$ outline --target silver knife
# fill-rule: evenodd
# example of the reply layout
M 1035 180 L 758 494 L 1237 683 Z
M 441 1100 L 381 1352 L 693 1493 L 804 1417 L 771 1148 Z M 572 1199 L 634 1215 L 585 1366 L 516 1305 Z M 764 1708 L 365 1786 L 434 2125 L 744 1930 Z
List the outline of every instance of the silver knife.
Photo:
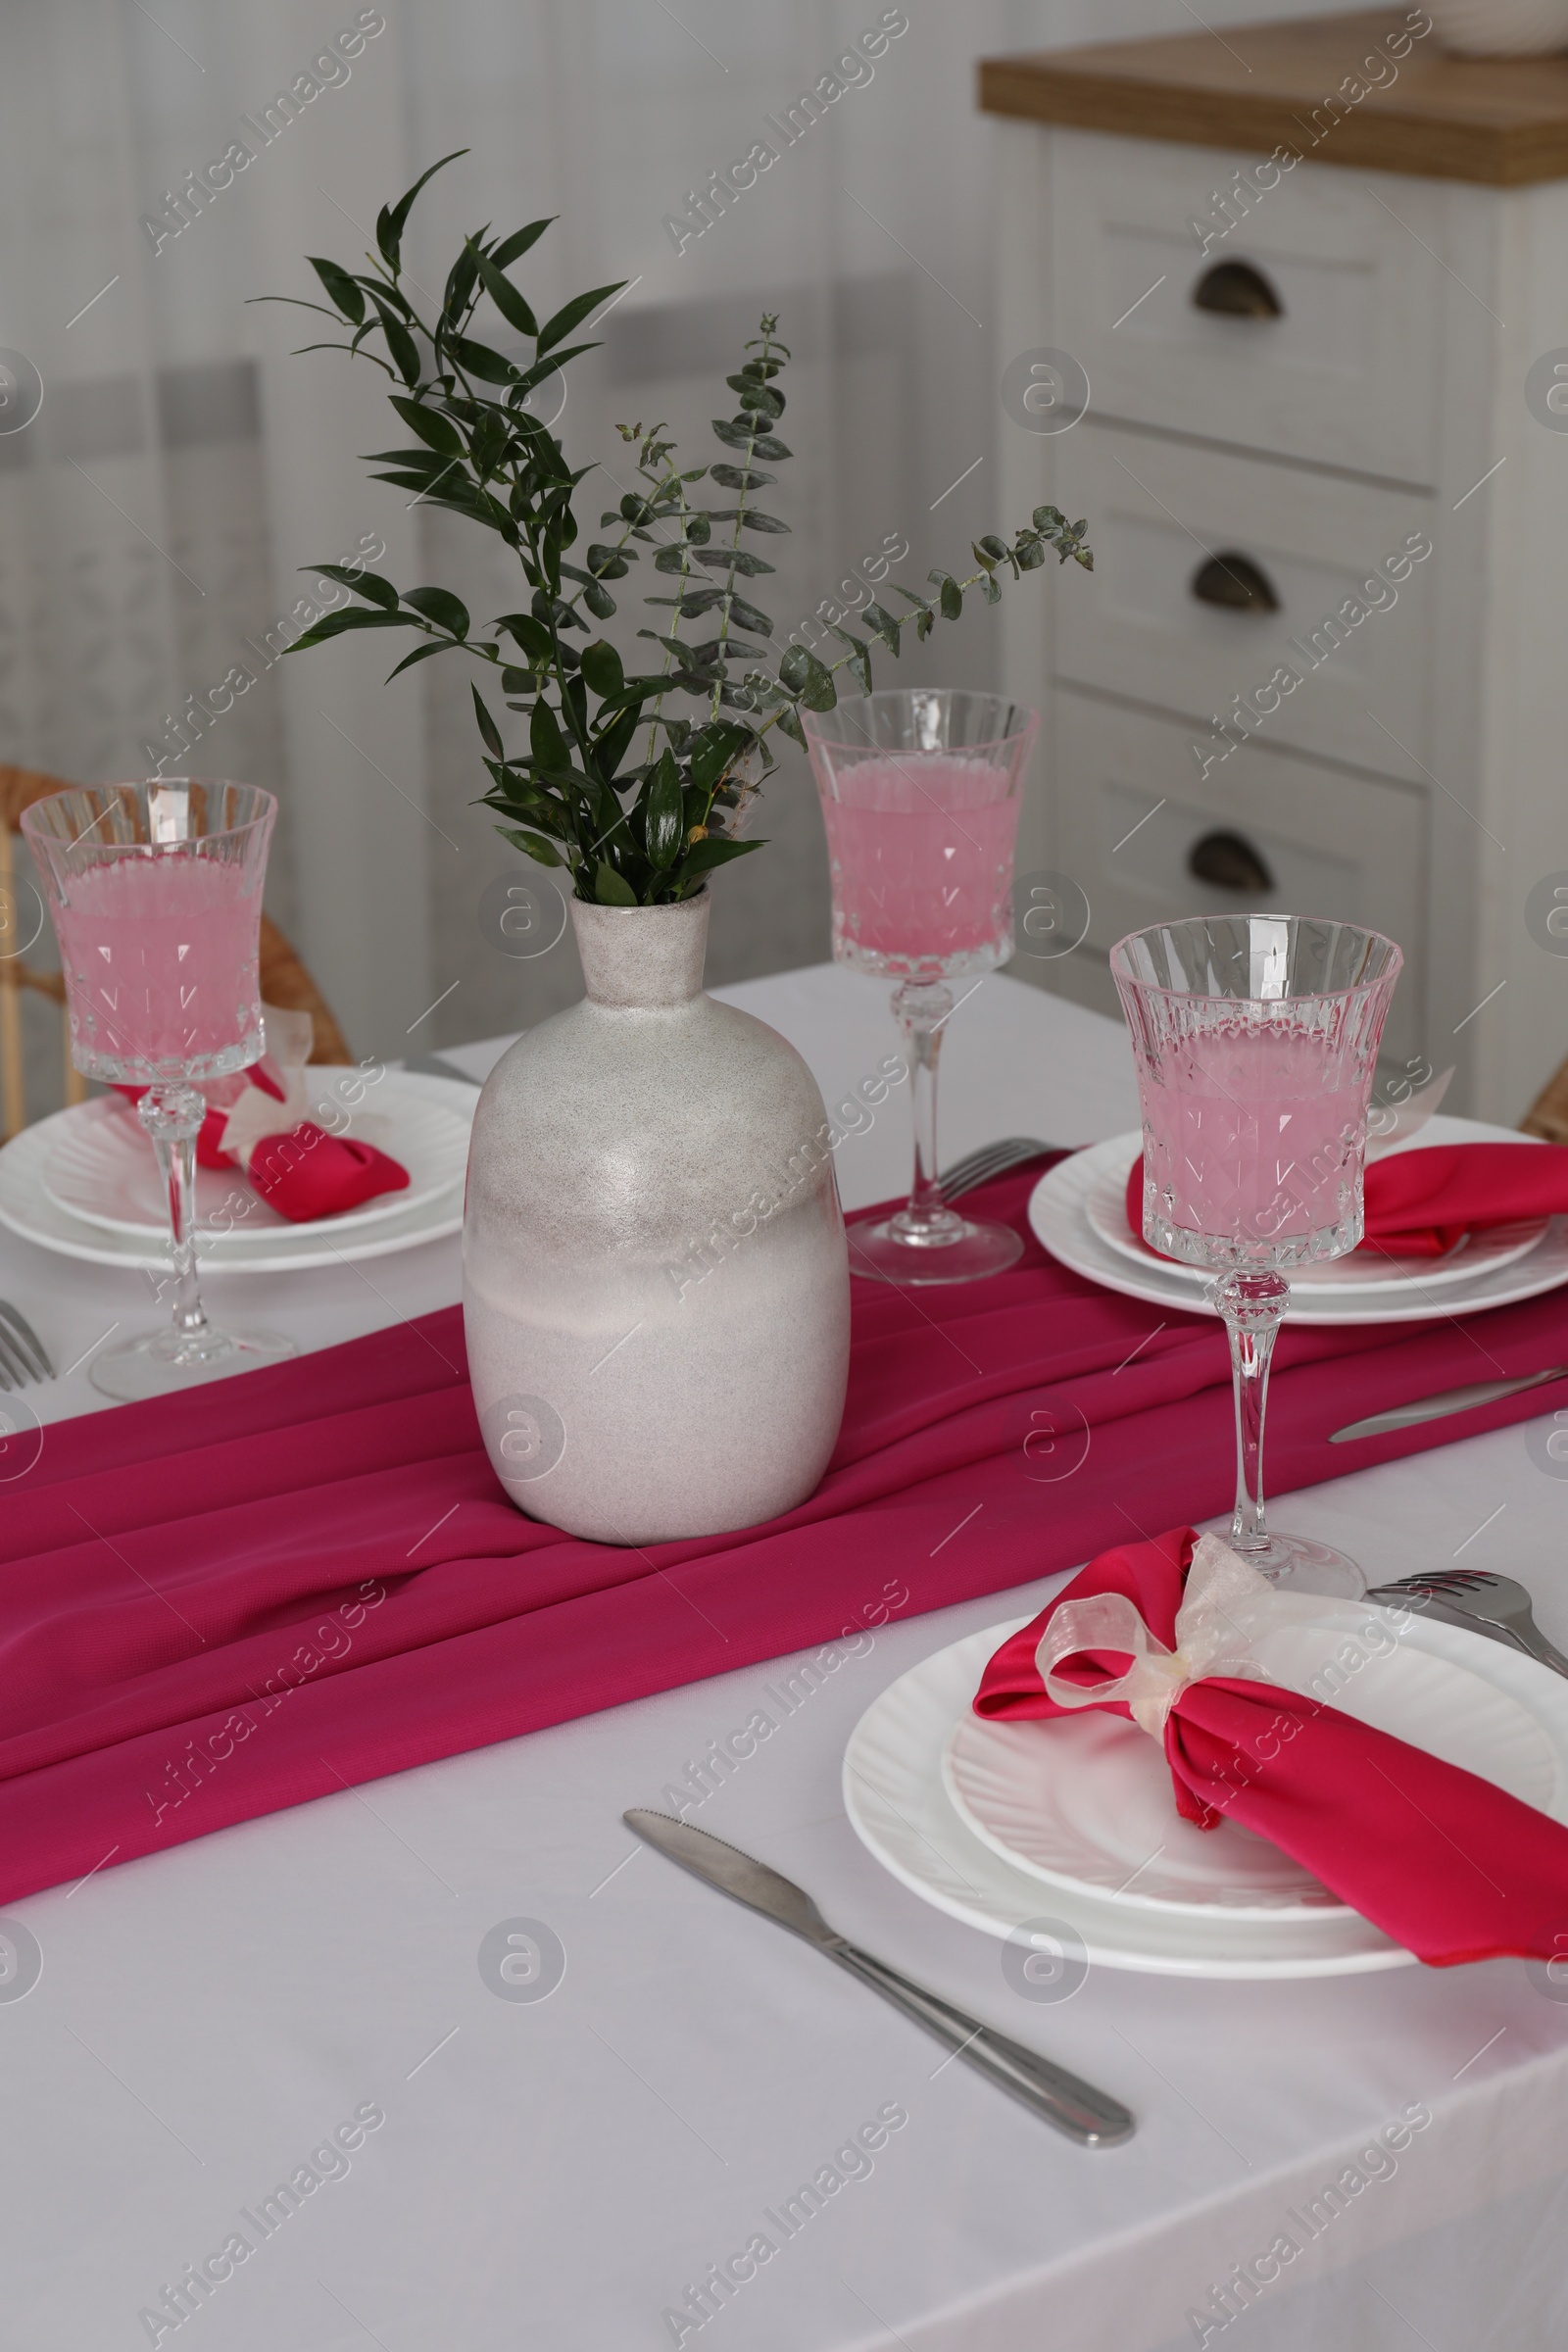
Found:
M 1089 2146 L 1111 2145 L 1131 2137 L 1137 2120 L 1123 2104 L 940 1998 L 850 1942 L 828 1926 L 809 1895 L 772 1869 L 692 1824 L 650 1810 L 635 1807 L 622 1815 L 627 1826 L 645 1841 L 694 1875 L 800 1936 L 927 2030 L 994 2082 L 1073 2138 Z
M 1527 1376 L 1468 1386 L 1429 1396 L 1341 1428 L 1328 1441 L 1336 1444 L 1387 1434 L 1444 1416 L 1472 1409 L 1568 1377 L 1568 1367 L 1554 1367 Z

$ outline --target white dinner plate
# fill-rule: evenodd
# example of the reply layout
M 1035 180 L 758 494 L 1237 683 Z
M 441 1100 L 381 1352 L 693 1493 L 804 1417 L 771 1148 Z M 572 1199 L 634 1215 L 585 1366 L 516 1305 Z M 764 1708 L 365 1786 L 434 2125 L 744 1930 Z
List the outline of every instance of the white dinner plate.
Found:
M 868 1850 L 906 1887 L 946 1914 L 1003 1940 L 1026 1927 L 1065 1926 L 1091 1963 L 1156 1974 L 1218 1979 L 1275 1980 L 1349 1974 L 1414 1965 L 1414 1956 L 1346 1906 L 1327 1906 L 1305 1918 L 1291 1913 L 1250 1918 L 1114 1902 L 1102 1894 L 1050 1886 L 989 1848 L 958 1816 L 944 1786 L 941 1758 L 955 1722 L 966 1715 L 990 1655 L 1026 1620 L 1016 1619 L 976 1633 L 922 1661 L 881 1693 L 856 1727 L 844 1758 L 843 1792 L 849 1819 Z M 1558 1812 L 1568 1786 L 1568 1681 L 1510 1649 L 1463 1630 L 1416 1618 L 1402 1642 L 1467 1668 L 1523 1706 L 1550 1740 L 1557 1762 Z M 1167 1778 L 1168 1821 L 1177 1822 Z
M 1327 1266 L 1292 1270 L 1288 1318 L 1306 1323 L 1423 1321 L 1480 1310 L 1540 1295 L 1568 1281 L 1568 1216 L 1557 1216 L 1532 1242 L 1516 1229 L 1495 1256 L 1484 1249 L 1485 1236 L 1476 1235 L 1470 1272 L 1462 1261 L 1404 1261 L 1407 1271 L 1325 1280 Z M 1137 1250 L 1126 1228 L 1124 1199 L 1127 1176 L 1142 1138 L 1129 1134 L 1073 1153 L 1045 1173 L 1031 1196 L 1028 1212 L 1032 1228 L 1051 1255 L 1102 1287 L 1177 1311 L 1213 1313 L 1206 1289 L 1213 1276 Z M 1511 1132 L 1439 1115 L 1401 1150 L 1459 1140 L 1524 1140 Z M 1126 1241 L 1113 1248 L 1091 1219 L 1090 1202 L 1095 1199 L 1101 1227 L 1115 1216 Z
M 462 1231 L 465 1177 L 461 1168 L 456 1179 L 413 1208 L 404 1205 L 365 1229 L 344 1233 L 339 1219 L 295 1226 L 280 1220 L 271 1234 L 241 1242 L 199 1228 L 198 1253 L 204 1272 L 252 1274 L 290 1271 L 391 1254 Z M 135 1268 L 167 1264 L 167 1250 L 156 1236 L 115 1232 L 86 1222 L 50 1196 L 44 1174 L 74 1111 L 66 1110 L 27 1126 L 0 1150 L 0 1223 L 42 1248 L 91 1263 Z M 478 1101 L 478 1090 L 458 1081 L 401 1071 L 387 1074 L 386 1086 L 419 1090 L 468 1127 Z
M 463 1180 L 470 1126 L 459 1111 L 433 1097 L 428 1077 L 391 1070 L 370 1082 L 357 1068 L 322 1065 L 311 1069 L 312 1102 L 326 1105 L 321 1118 L 331 1135 L 363 1135 L 406 1168 L 410 1185 L 328 1218 L 292 1223 L 256 1193 L 236 1167 L 196 1170 L 197 1222 L 238 1249 L 329 1230 L 336 1241 L 424 1206 Z M 167 1230 L 168 1209 L 154 1152 L 132 1105 L 118 1094 L 108 1094 L 67 1111 L 43 1175 L 44 1189 L 57 1205 L 88 1224 L 158 1248 Z M 340 1090 L 356 1086 L 363 1093 L 356 1109 L 349 1109 Z
M 955 1723 L 942 1755 L 945 1787 L 959 1815 L 992 1851 L 1049 1885 L 1145 1908 L 1242 1918 L 1317 1918 L 1346 1904 L 1271 1842 L 1231 1820 L 1206 1833 L 1172 1813 L 1170 1775 L 1160 1746 L 1127 1719 L 1088 1710 L 1079 1715 L 1035 1721 L 992 1722 L 968 1712 Z M 1385 1612 L 1360 1608 L 1320 1626 L 1285 1628 L 1257 1645 L 1276 1685 L 1307 1694 L 1360 1620 L 1377 1624 L 1378 1641 L 1348 1653 L 1361 1661 L 1333 1698 L 1337 1709 L 1487 1779 L 1540 1810 L 1555 1812 L 1565 1781 L 1550 1735 L 1521 1703 L 1465 1666 L 1413 1647 L 1402 1634 L 1396 1647 L 1387 1646 L 1392 1621 Z
M 1494 1273 L 1527 1255 L 1544 1236 L 1551 1219 L 1541 1217 L 1470 1233 L 1442 1259 L 1376 1257 L 1357 1251 L 1289 1270 L 1293 1293 L 1301 1297 L 1395 1292 L 1416 1286 L 1425 1291 Z M 1125 1195 L 1128 1176 L 1144 1148 L 1141 1131 L 1096 1146 L 1097 1180 L 1084 1200 L 1084 1212 L 1097 1238 L 1136 1266 L 1152 1264 L 1197 1286 L 1213 1280 L 1211 1270 L 1151 1252 L 1127 1221 Z M 1419 1137 L 1388 1153 L 1463 1142 L 1536 1142 L 1514 1132 L 1464 1119 L 1437 1115 L 1430 1120 Z

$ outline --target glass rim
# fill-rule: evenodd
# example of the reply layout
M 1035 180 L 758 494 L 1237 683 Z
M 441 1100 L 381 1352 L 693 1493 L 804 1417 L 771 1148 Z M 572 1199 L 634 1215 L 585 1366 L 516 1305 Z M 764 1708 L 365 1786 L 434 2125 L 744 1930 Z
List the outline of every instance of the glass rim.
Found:
M 1043 722 L 1037 709 L 998 690 L 963 687 L 900 687 L 876 689 L 872 694 L 839 698 L 832 712 L 806 710 L 801 715 L 808 743 L 816 742 L 831 750 L 861 751 L 884 756 L 902 747 L 878 744 L 870 738 L 861 744 L 827 735 L 821 723 L 837 712 L 880 704 L 886 706 L 920 695 L 954 698 L 966 696 L 1005 706 L 1021 714 L 1021 724 L 1009 731 L 974 742 L 928 751 L 911 747 L 907 756 L 917 758 L 947 757 L 976 754 L 1016 744 Z
M 1361 994 L 1398 976 L 1405 958 L 1399 943 L 1367 926 L 1330 917 L 1267 915 L 1258 919 L 1318 926 L 1354 934 L 1364 941 L 1378 943 L 1391 950 L 1393 961 L 1377 974 L 1342 987 L 1296 991 L 1282 996 L 1260 997 L 1220 994 L 1169 987 L 1125 970 L 1121 953 L 1136 941 L 1219 922 L 1243 922 L 1253 918 L 1248 915 L 1185 916 L 1168 922 L 1146 925 L 1114 942 L 1107 958 L 1113 981 L 1124 976 L 1129 986 L 1142 993 L 1183 1003 L 1266 1006 L 1310 1001 L 1328 1002 Z
M 29 846 L 59 846 L 75 850 L 85 839 L 85 833 L 69 843 L 57 844 L 54 836 L 36 830 L 31 821 L 35 811 L 73 798 L 87 802 L 95 794 L 132 793 L 179 785 L 256 793 L 262 804 L 255 814 L 234 825 L 170 842 L 95 842 L 90 849 L 107 856 L 163 851 L 237 839 L 278 812 L 278 798 L 268 789 L 228 777 L 182 775 L 112 780 L 92 785 L 70 785 L 39 798 L 21 813 L 21 829 Z M 93 824 L 102 821 L 103 810 Z

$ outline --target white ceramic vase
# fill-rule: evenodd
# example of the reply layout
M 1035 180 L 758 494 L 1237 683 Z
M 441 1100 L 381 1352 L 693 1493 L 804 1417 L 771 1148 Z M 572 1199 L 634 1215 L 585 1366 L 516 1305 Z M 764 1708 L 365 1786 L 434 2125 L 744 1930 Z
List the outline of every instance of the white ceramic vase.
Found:
M 845 1236 L 821 1094 L 801 1055 L 768 1026 L 701 993 L 710 903 L 707 897 L 652 909 L 570 904 L 588 991 L 585 1002 L 525 1033 L 499 1061 L 480 1095 L 470 1147 L 464 1237 L 466 1329 L 471 1383 L 489 1456 L 508 1493 L 524 1512 L 577 1535 L 629 1545 L 705 1535 L 760 1523 L 805 1499 L 825 1470 L 842 1419 L 849 1354 L 849 1280 Z
M 1568 47 L 1568 0 L 1427 0 L 1427 10 L 1443 47 L 1460 54 L 1494 57 L 1547 55 Z

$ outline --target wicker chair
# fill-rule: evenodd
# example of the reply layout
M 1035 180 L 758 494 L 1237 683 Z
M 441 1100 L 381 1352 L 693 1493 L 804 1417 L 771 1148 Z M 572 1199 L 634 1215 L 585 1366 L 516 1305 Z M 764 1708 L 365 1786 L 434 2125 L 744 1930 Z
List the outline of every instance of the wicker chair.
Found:
M 1568 1062 L 1564 1062 L 1544 1088 L 1521 1124 L 1522 1131 L 1555 1144 L 1568 1144 Z
M 65 1014 L 65 985 L 61 973 L 29 966 L 8 948 L 3 926 L 16 919 L 15 852 L 23 812 L 38 799 L 67 788 L 65 780 L 40 772 L 0 764 L 0 1137 L 11 1137 L 26 1123 L 20 993 L 26 988 L 61 1004 L 67 1103 L 82 1101 L 87 1087 L 71 1060 L 69 1026 Z M 281 1008 L 310 1011 L 314 1024 L 313 1062 L 342 1064 L 353 1058 L 335 1019 L 312 976 L 288 941 L 264 914 L 261 925 L 260 977 L 262 1000 Z

